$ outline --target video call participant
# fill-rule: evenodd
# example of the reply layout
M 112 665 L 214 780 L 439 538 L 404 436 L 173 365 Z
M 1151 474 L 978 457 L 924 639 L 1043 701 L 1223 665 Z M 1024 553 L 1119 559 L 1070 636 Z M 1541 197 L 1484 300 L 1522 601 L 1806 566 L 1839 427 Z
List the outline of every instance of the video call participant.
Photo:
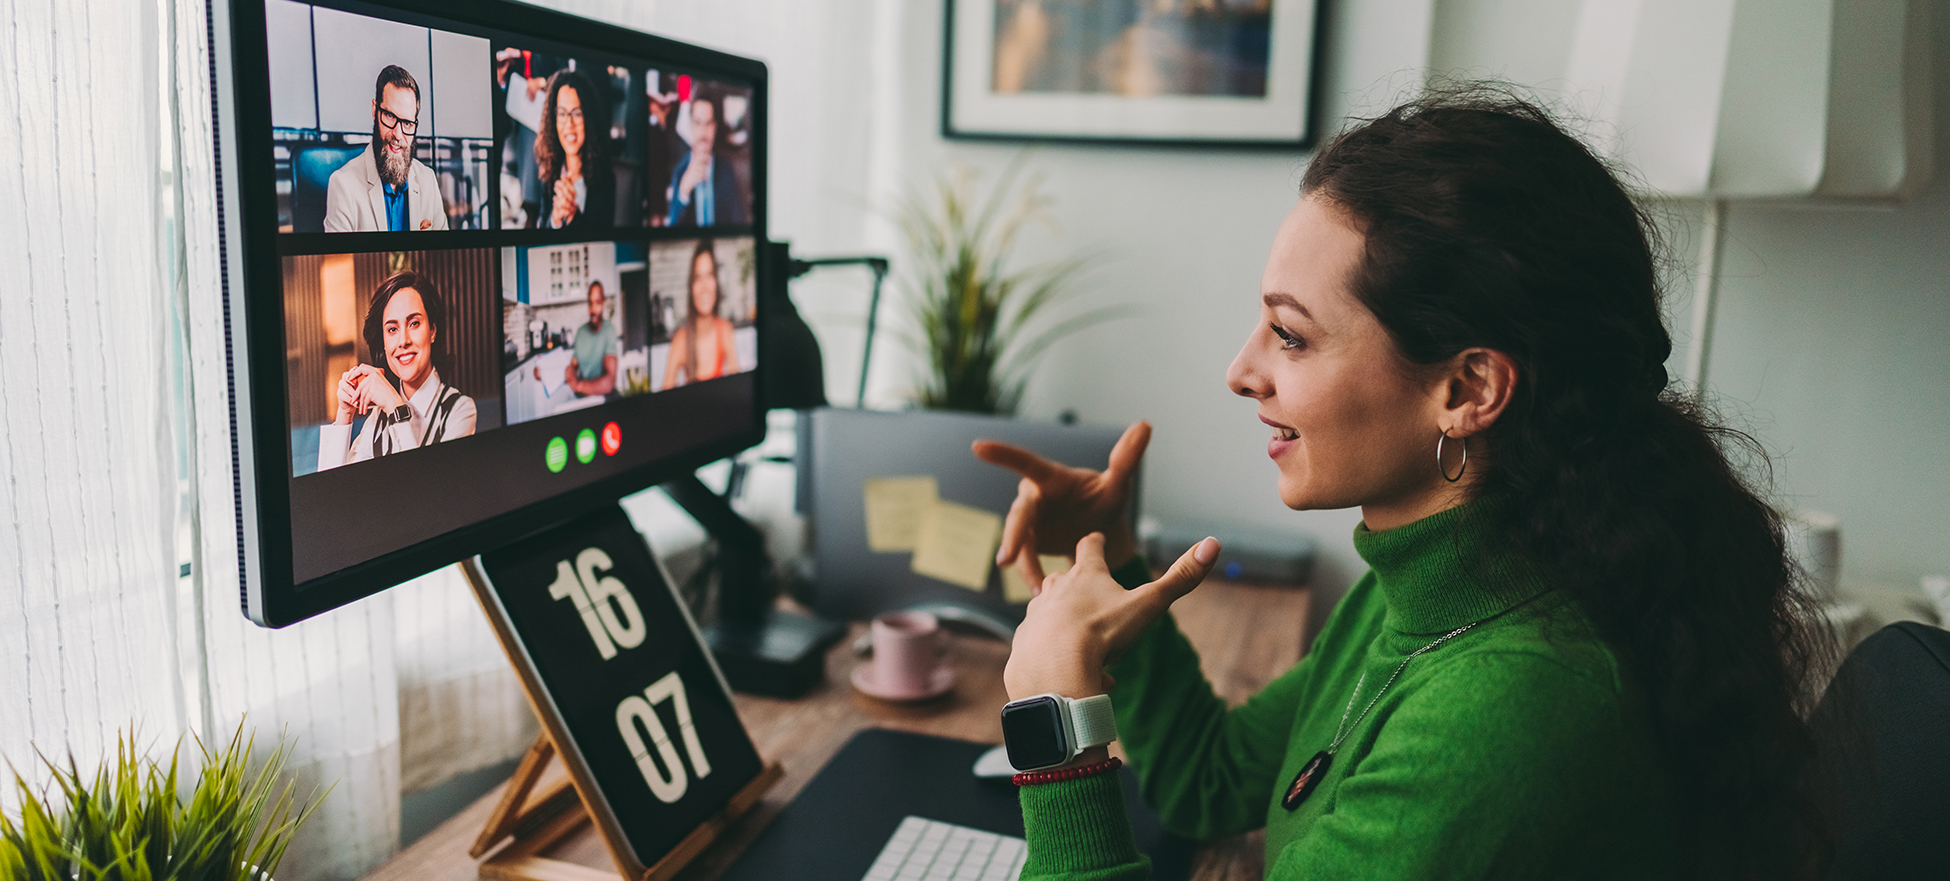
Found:
M 667 78 L 674 89 L 675 75 L 648 71 L 646 103 L 648 114 L 648 136 L 646 140 L 646 169 L 674 168 L 678 157 L 688 151 L 688 146 L 675 130 L 680 106 L 677 91 L 662 91 Z M 672 194 L 670 187 L 657 187 L 653 184 L 644 188 L 645 209 L 644 218 L 649 225 L 657 227 L 665 226 L 669 210 L 669 199 Z
M 1818 741 L 1804 713 L 1835 639 L 1765 497 L 1768 462 L 1757 441 L 1720 424 L 1668 375 L 1656 220 L 1616 171 L 1546 113 L 1492 84 L 1430 95 L 1353 125 L 1310 159 L 1299 200 L 1274 236 L 1252 329 L 1225 378 L 1267 426 L 1279 498 L 1293 510 L 1361 508 L 1352 546 L 1369 568 L 1340 601 L 1304 659 L 1240 705 L 1217 695 L 1167 609 L 1215 567 L 1219 547 L 1207 537 L 1155 581 L 1125 514 L 1150 428 L 1133 425 L 1102 472 L 1061 466 L 1020 448 L 978 441 L 976 454 L 1023 476 L 997 556 L 1036 587 L 1003 674 L 1009 697 L 1110 695 L 1123 750 L 1166 829 L 1208 842 L 1263 827 L 1265 879 L 1826 879 L 1837 827 Z M 1023 878 L 1135 881 L 1153 873 L 1135 847 L 1114 760 L 1098 746 L 1018 789 L 1028 852 Z M 1073 568 L 1045 580 L 1038 554 L 1075 553 Z
M 662 388 L 671 388 L 690 382 L 715 378 L 741 371 L 734 340 L 732 322 L 718 315 L 721 302 L 718 273 L 719 267 L 711 239 L 700 241 L 692 257 L 689 277 L 690 313 L 688 320 L 673 333 Z
M 442 382 L 437 366 L 446 359 L 436 344 L 447 317 L 443 302 L 430 279 L 414 271 L 404 271 L 385 279 L 375 291 L 363 326 L 369 352 L 383 355 L 383 368 L 359 363 L 344 373 L 337 387 L 337 411 L 333 422 L 320 427 L 318 471 L 474 434 L 478 410 L 472 399 Z M 351 434 L 355 415 L 368 416 L 356 439 Z
M 414 77 L 401 66 L 388 65 L 378 74 L 372 106 L 373 126 L 371 146 L 332 174 L 328 182 L 324 231 L 331 232 L 442 230 L 449 228 L 436 173 L 413 157 L 421 98 L 420 89 Z
M 591 281 L 587 293 L 589 320 L 576 331 L 573 347 L 573 357 L 566 371 L 566 382 L 578 397 L 607 395 L 614 390 L 617 373 L 618 332 L 615 323 L 605 320 L 606 302 L 605 290 L 600 281 Z
M 607 103 L 590 79 L 573 70 L 560 70 L 550 77 L 542 115 L 543 129 L 536 141 L 535 150 L 544 209 L 538 225 L 544 228 L 609 228 L 615 223 L 615 177 L 606 148 L 609 131 Z
M 716 154 L 720 142 L 721 102 L 717 96 L 701 90 L 690 101 L 691 135 L 690 151 L 675 166 L 667 196 L 669 208 L 665 220 L 666 226 L 685 225 L 741 224 L 749 222 L 748 212 L 739 194 L 735 173 L 728 161 L 722 161 Z

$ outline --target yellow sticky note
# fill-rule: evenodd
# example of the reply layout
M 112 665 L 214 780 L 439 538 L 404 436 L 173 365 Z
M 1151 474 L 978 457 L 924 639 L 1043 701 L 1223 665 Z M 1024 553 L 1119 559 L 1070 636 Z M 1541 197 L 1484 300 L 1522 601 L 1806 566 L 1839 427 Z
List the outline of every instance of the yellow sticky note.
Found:
M 1003 569 L 1002 583 L 1005 601 L 1011 603 L 1027 603 L 1033 596 L 1031 588 L 1015 566 L 1012 565 Z M 1050 555 L 1039 555 L 1039 561 L 1047 577 L 1068 571 L 1072 562 L 1066 557 Z
M 870 478 L 864 481 L 864 495 L 868 549 L 875 552 L 898 552 L 915 550 L 922 513 L 937 503 L 938 488 L 936 479 L 931 476 L 892 476 Z
M 989 511 L 944 501 L 936 501 L 921 513 L 911 567 L 913 572 L 979 592 L 985 589 L 1003 525 L 1003 518 Z

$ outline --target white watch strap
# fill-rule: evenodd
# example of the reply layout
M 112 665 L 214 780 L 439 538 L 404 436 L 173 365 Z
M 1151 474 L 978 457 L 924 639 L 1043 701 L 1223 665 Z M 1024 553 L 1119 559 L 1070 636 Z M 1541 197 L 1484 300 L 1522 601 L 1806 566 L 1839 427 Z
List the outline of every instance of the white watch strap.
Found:
M 1115 718 L 1110 697 L 1106 695 L 1098 695 L 1087 698 L 1069 700 L 1069 713 L 1077 749 L 1107 745 L 1117 739 Z

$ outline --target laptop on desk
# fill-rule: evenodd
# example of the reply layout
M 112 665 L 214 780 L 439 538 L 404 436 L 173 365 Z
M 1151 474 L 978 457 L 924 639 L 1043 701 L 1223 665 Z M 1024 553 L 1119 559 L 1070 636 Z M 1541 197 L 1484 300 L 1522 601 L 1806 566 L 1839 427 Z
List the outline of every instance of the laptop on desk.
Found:
M 853 736 L 722 877 L 727 881 L 770 881 L 789 877 L 801 881 L 901 881 L 905 879 L 1015 879 L 1022 863 L 1023 824 L 1015 786 L 1006 778 L 976 778 L 971 771 L 974 763 L 991 745 L 883 729 L 866 729 Z M 1128 769 L 1119 769 L 1138 847 L 1152 859 L 1155 879 L 1170 881 L 1189 876 L 1192 843 L 1164 832 L 1157 817 L 1136 798 L 1137 782 Z
M 919 476 L 936 480 L 940 500 L 1004 516 L 1017 494 L 1018 475 L 976 459 L 969 448 L 976 439 L 992 439 L 1027 448 L 1048 459 L 1079 467 L 1103 469 L 1123 427 L 1064 424 L 962 413 L 920 410 L 895 412 L 826 408 L 802 412 L 797 425 L 798 504 L 812 524 L 813 568 L 811 604 L 824 616 L 845 619 L 868 619 L 877 613 L 918 603 L 945 603 L 970 607 L 1011 623 L 1021 620 L 1024 605 L 1007 597 L 1000 570 L 991 569 L 978 583 L 954 584 L 916 571 L 911 553 L 874 551 L 870 545 L 865 485 L 876 478 Z M 1134 485 L 1131 518 L 1136 523 L 1138 491 Z

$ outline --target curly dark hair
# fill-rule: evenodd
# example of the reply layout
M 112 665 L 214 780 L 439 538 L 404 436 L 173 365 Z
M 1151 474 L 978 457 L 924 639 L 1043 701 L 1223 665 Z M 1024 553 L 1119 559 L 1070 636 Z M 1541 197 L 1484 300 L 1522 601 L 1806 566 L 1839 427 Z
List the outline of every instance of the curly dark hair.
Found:
M 384 343 L 384 312 L 390 299 L 401 290 L 412 289 L 420 295 L 427 320 L 436 332 L 430 355 L 433 368 L 444 377 L 452 376 L 448 362 L 451 343 L 446 332 L 448 324 L 443 301 L 430 277 L 417 271 L 405 270 L 393 274 L 382 281 L 374 291 L 363 326 L 363 336 L 371 358 L 382 370 L 388 382 L 398 389 L 401 379 L 391 370 Z
M 1767 456 L 1751 437 L 1724 426 L 1665 374 L 1672 341 L 1662 319 L 1657 225 L 1609 167 L 1540 107 L 1480 83 L 1440 89 L 1353 126 L 1320 150 L 1305 172 L 1302 191 L 1344 209 L 1366 241 L 1352 292 L 1377 318 L 1409 362 L 1434 366 L 1473 346 L 1503 352 L 1518 364 L 1519 378 L 1509 409 L 1481 437 L 1478 495 L 1498 494 L 1512 503 L 1490 507 L 1495 529 L 1551 568 L 1645 694 L 1676 790 L 1687 865 L 1702 878 L 1805 878 L 1819 872 L 1832 848 L 1815 748 L 1804 714 L 1811 706 L 1811 673 L 1834 652 L 1801 573 L 1785 554 L 1781 521 L 1729 456 L 1764 466 Z
M 610 127 L 608 101 L 590 78 L 574 70 L 562 69 L 550 76 L 545 87 L 546 96 L 541 115 L 543 124 L 535 143 L 539 178 L 545 189 L 561 175 L 566 159 L 556 128 L 555 116 L 559 91 L 565 87 L 575 89 L 579 101 L 584 123 L 584 136 L 580 159 L 587 175 L 604 166 Z

